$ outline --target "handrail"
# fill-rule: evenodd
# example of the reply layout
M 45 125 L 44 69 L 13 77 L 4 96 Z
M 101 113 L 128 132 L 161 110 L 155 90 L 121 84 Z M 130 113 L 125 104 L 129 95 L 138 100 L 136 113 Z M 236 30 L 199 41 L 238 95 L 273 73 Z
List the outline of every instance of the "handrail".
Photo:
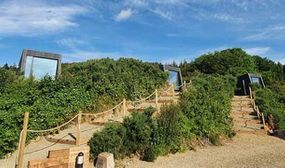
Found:
M 94 115 L 95 116 L 104 114 L 110 112 L 114 110 L 118 107 L 123 104 L 123 101 L 121 102 L 115 106 L 111 109 L 101 112 L 97 113 L 82 113 L 82 115 Z
M 59 126 L 52 128 L 44 130 L 27 130 L 28 132 L 39 133 L 48 132 L 60 129 L 60 128 L 65 126 L 75 119 L 76 118 L 77 118 L 79 114 L 76 114 L 73 118 Z
M 255 102 L 256 98 L 255 100 L 255 95 L 251 88 L 252 87 L 249 87 L 250 97 L 252 100 L 254 111 L 257 113 L 259 121 L 261 116 L 262 123 L 265 131 L 266 131 L 265 119 L 264 116 L 263 112 L 260 112 L 259 108 L 256 104 Z
M 49 132 L 60 129 L 61 128 L 65 126 L 71 122 L 76 118 L 78 117 L 80 113 L 78 113 L 72 118 L 68 121 L 56 127 L 48 129 L 42 130 L 26 130 L 29 132 L 38 133 Z M 124 103 L 124 101 L 121 102 L 112 108 L 108 110 L 102 112 L 96 113 L 81 113 L 81 115 L 85 115 L 86 116 L 91 115 L 98 116 L 112 111 Z M 129 103 L 139 103 L 145 101 L 150 98 L 158 92 L 156 89 L 155 91 L 148 96 L 142 99 L 134 101 L 126 101 Z M 174 85 L 172 85 L 165 91 L 159 93 L 164 93 L 170 91 L 172 88 L 174 91 Z M 178 86 L 178 88 L 182 87 L 188 83 L 184 82 L 182 85 Z

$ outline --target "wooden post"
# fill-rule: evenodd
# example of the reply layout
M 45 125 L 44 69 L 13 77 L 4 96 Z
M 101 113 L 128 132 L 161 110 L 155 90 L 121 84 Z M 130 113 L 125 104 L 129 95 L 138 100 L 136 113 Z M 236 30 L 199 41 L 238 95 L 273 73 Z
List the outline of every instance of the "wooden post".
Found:
M 250 86 L 249 89 L 250 98 L 253 99 L 252 92 L 252 90 Z
M 255 105 L 255 100 L 254 99 L 252 100 L 253 108 L 256 112 L 257 111 L 256 104 Z
M 187 89 L 186 82 L 185 80 L 183 83 L 182 91 L 185 91 Z
M 76 145 L 80 145 L 80 128 L 81 124 L 82 112 L 80 111 L 78 115 L 77 122 L 77 132 L 76 141 Z
M 175 85 L 173 83 L 172 88 L 172 95 L 174 99 L 175 96 Z
M 256 106 L 256 110 L 258 117 L 259 121 L 260 119 L 260 112 L 258 106 Z
M 264 130 L 266 130 L 266 129 L 265 126 L 266 128 L 265 121 L 263 113 L 261 113 L 263 125 L 264 126 Z
M 158 90 L 156 88 L 155 93 L 155 100 L 157 111 L 159 112 L 158 98 Z
M 23 161 L 25 148 L 25 144 L 27 135 L 28 123 L 29 118 L 29 114 L 30 113 L 26 112 L 25 111 L 24 116 L 23 128 L 20 135 L 20 136 L 18 156 L 18 162 L 16 166 L 18 168 L 23 168 L 24 164 L 23 166 Z
M 127 115 L 126 114 L 126 109 L 127 111 L 126 106 L 126 99 L 124 97 L 123 102 L 123 116 Z

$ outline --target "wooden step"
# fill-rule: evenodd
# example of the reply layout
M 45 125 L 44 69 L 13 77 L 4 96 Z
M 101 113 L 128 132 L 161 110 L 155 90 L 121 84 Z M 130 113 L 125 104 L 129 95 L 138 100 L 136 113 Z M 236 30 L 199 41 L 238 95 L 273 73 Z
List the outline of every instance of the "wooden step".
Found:
M 158 103 L 171 103 L 175 101 L 175 99 L 166 99 L 162 100 L 160 99 L 159 98 Z M 151 100 L 146 102 L 150 103 L 156 103 L 156 101 L 154 100 Z
M 248 111 L 246 111 L 242 110 L 244 111 L 240 111 L 236 110 L 238 111 L 231 111 L 231 114 L 237 116 L 249 115 L 256 116 L 256 112 L 252 111 L 254 110 Z
M 257 120 L 258 118 L 258 117 L 254 115 L 250 115 L 246 114 L 248 115 L 232 115 L 234 119 L 236 118 L 239 119 L 237 118 L 241 119 L 252 120 Z
M 242 126 L 249 126 L 258 128 L 259 127 L 260 128 L 264 125 L 260 124 L 261 123 L 257 120 L 234 120 L 234 122 L 233 120 L 234 124 Z
M 80 153 L 78 152 L 83 152 L 84 154 L 84 164 L 88 165 L 89 163 L 89 152 L 90 148 L 87 146 L 84 147 L 80 146 L 76 146 L 78 147 L 74 147 L 67 149 L 53 150 L 49 151 L 48 156 L 48 157 L 44 159 L 31 160 L 28 164 L 28 168 L 69 168 L 74 167 L 77 155 Z

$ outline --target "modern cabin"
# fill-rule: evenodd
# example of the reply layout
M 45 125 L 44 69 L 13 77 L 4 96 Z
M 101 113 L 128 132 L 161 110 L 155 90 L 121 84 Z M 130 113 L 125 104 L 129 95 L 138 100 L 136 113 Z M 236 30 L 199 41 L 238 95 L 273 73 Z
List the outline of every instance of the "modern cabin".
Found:
M 237 78 L 238 82 L 237 80 L 237 87 L 236 94 L 239 95 L 249 95 L 249 89 L 250 85 L 259 85 L 259 86 L 264 88 L 265 86 L 264 82 L 261 75 L 257 74 L 248 73 L 243 75 L 242 75 Z
M 183 84 L 181 72 L 180 68 L 172 66 L 167 65 L 163 65 L 162 69 L 163 69 L 164 72 L 169 72 L 168 83 L 170 84 L 174 84 L 175 88 L 175 91 L 180 91 L 181 89 L 182 84 Z
M 46 76 L 51 76 L 49 77 L 55 78 L 59 76 L 61 72 L 61 55 L 57 54 L 50 53 L 25 49 L 24 49 L 21 56 L 20 62 L 19 64 L 20 70 L 24 75 L 25 78 L 33 77 L 36 79 L 40 79 Z

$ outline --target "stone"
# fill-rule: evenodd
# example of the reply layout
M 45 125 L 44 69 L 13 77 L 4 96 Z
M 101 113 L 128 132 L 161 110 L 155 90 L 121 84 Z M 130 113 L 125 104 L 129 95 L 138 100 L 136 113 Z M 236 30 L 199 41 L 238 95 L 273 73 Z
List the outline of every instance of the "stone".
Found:
M 115 166 L 114 157 L 112 153 L 102 152 L 104 153 L 100 153 L 98 156 L 98 158 L 96 164 L 96 168 L 115 168 Z

